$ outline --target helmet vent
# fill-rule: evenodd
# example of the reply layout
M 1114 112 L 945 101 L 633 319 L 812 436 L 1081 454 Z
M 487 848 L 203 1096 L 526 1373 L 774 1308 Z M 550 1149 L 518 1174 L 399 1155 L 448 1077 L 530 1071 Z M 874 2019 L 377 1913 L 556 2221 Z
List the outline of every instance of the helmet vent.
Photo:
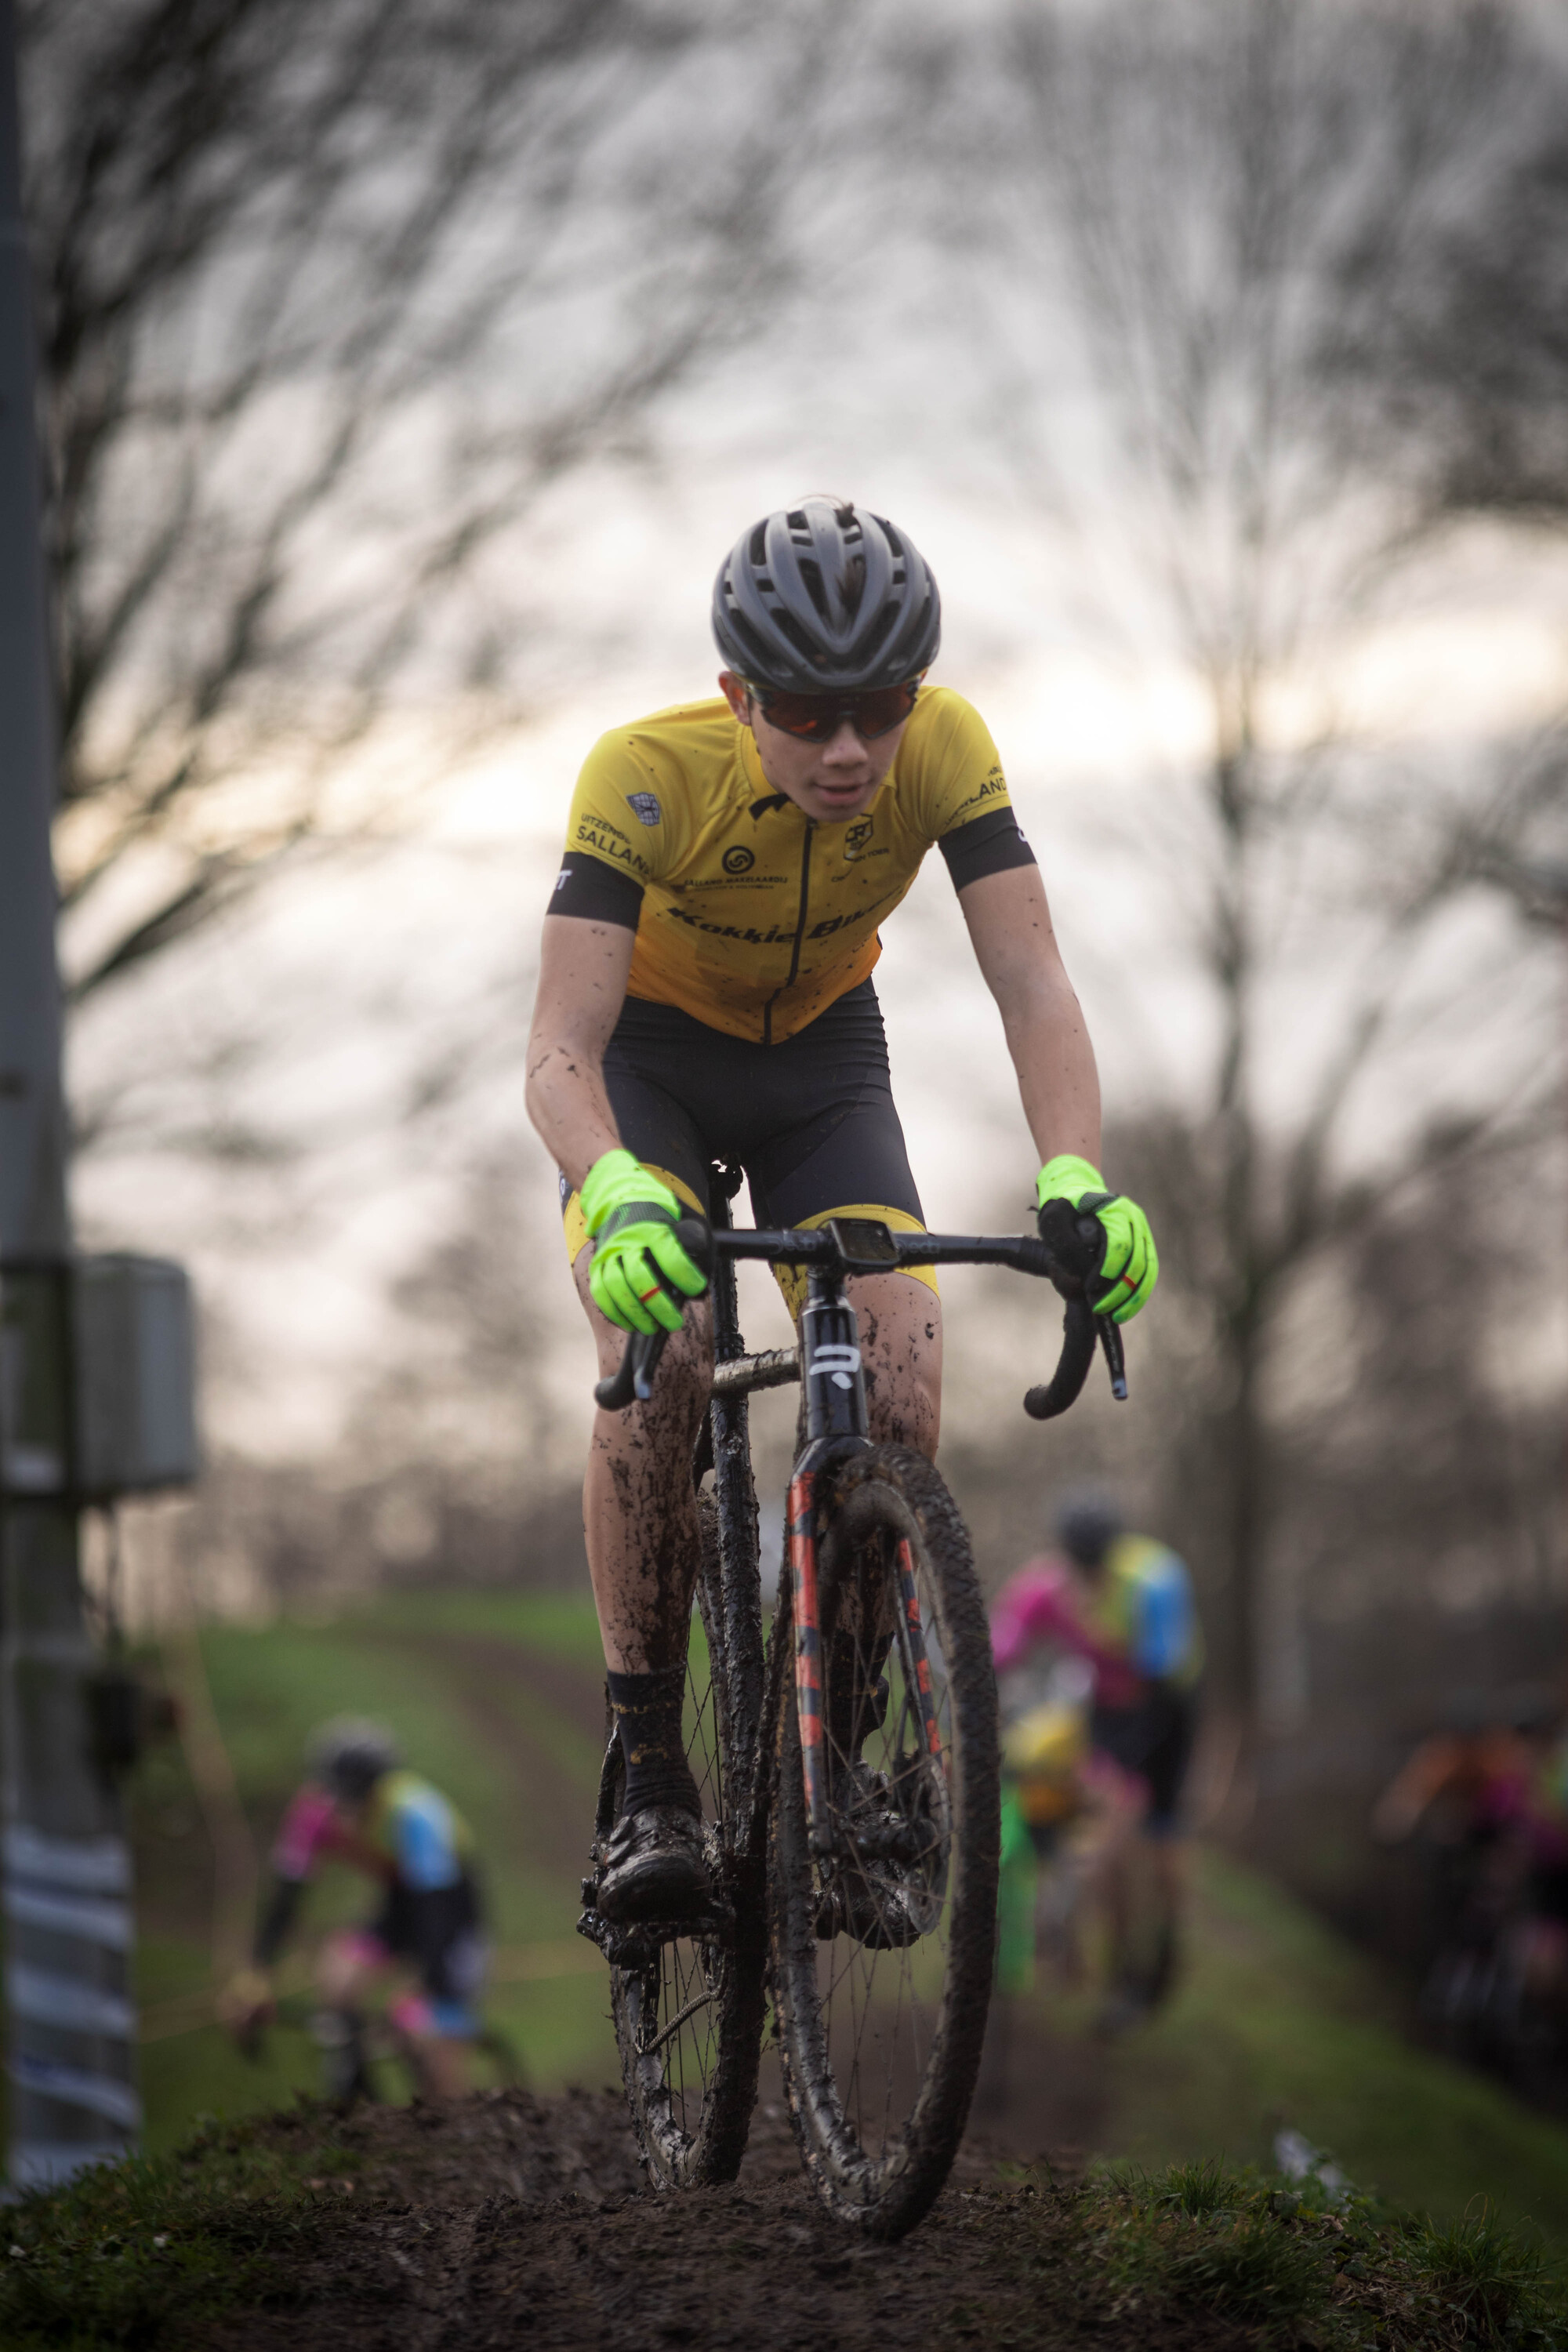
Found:
M 754 566 L 759 566 L 765 561 L 766 522 L 766 518 L 755 527 L 751 535 L 749 549 L 749 561 Z
M 904 545 L 893 526 L 884 519 L 883 529 L 890 551 L 901 563 L 905 553 Z
M 795 614 L 783 606 L 773 614 L 773 624 L 786 637 L 815 671 L 826 667 L 826 656 Z
M 731 610 L 728 616 L 730 627 L 750 658 L 742 667 L 747 671 L 754 669 L 760 677 L 765 670 L 771 656 L 771 650 L 763 635 L 738 612 Z
M 833 617 L 820 564 L 813 558 L 803 558 L 798 564 L 799 575 L 810 596 L 813 604 L 823 619 L 831 625 Z
M 874 620 L 863 641 L 865 652 L 864 657 L 868 658 L 880 647 L 896 625 L 900 614 L 900 603 L 890 599 L 884 605 Z

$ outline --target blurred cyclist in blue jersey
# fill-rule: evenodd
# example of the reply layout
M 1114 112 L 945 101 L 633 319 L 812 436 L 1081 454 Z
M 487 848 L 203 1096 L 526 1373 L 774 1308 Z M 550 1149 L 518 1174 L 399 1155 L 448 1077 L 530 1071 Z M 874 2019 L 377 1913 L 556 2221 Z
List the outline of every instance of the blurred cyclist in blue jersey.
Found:
M 474 2006 L 485 1969 L 480 1912 L 468 1827 L 438 1790 L 402 1766 L 395 1740 L 383 1726 L 341 1717 L 319 1730 L 310 1745 L 308 1777 L 288 1808 L 272 1851 L 273 1889 L 258 1926 L 252 1967 L 237 1978 L 225 1997 L 224 2014 L 237 2034 L 252 2032 L 274 2012 L 272 1969 L 294 1923 L 304 1889 L 323 1860 L 336 1859 L 362 1870 L 382 1888 L 379 1906 L 365 1923 L 329 1933 L 318 1956 L 314 1979 L 329 2095 L 351 2096 L 363 2085 L 360 2031 L 369 1998 L 386 1979 L 405 1979 L 385 2011 L 410 2053 L 422 2095 L 433 2098 L 456 2098 L 467 2089 L 467 2050 L 482 2029 Z
M 1070 1651 L 1086 1659 L 1095 1675 L 1089 1736 L 1094 1754 L 1119 1768 L 1135 1799 L 1110 1817 L 1116 1825 L 1103 1847 L 1101 1891 L 1122 1976 L 1105 2016 L 1114 2027 L 1165 1998 L 1175 1975 L 1185 1875 L 1179 1807 L 1194 1743 L 1204 1645 L 1186 1566 L 1167 1545 L 1125 1529 L 1117 1507 L 1102 1494 L 1069 1495 L 1055 1517 L 1058 1552 L 1028 1562 L 1004 1586 L 992 1612 L 994 1653 L 999 1675 L 1015 1668 L 1040 1643 Z M 1126 1965 L 1131 1932 L 1131 1852 L 1134 1836 L 1145 1847 L 1157 1911 L 1153 1952 L 1146 1967 L 1134 1971 Z

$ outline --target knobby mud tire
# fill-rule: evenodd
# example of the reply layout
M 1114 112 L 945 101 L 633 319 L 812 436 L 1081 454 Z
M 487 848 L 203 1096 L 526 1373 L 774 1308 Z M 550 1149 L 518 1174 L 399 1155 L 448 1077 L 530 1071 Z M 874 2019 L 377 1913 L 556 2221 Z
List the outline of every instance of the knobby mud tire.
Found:
M 942 2189 L 960 2143 L 980 2066 L 992 1981 L 999 1863 L 999 1760 L 995 1685 L 989 1633 L 965 1528 L 939 1473 L 921 1454 L 885 1444 L 849 1457 L 818 1491 L 818 1551 L 830 1564 L 824 1573 L 824 1717 L 831 1714 L 828 1621 L 837 1521 L 841 1564 L 878 1529 L 887 1555 L 900 1534 L 911 1542 L 932 1669 L 942 1692 L 947 1821 L 940 1926 L 898 1951 L 839 1930 L 835 1940 L 823 1932 L 822 1881 L 809 1847 L 791 1643 L 775 1640 L 772 1666 L 776 1727 L 771 1763 L 769 1907 L 772 1982 L 786 2097 L 803 2159 L 820 2200 L 838 2218 L 877 2238 L 896 2239 L 920 2221 Z M 908 2066 L 894 2049 L 899 2019 L 874 1980 L 884 1969 L 910 2010 Z M 835 2007 L 847 1975 L 853 2004 L 857 1969 L 864 1984 L 850 2049 Z M 875 2064 L 902 2091 L 876 2114 Z M 867 2020 L 881 2019 L 884 2057 L 866 2056 Z M 923 1970 L 916 2030 L 913 1967 Z
M 736 1821 L 721 1801 L 708 1840 L 723 1890 L 734 1911 L 733 1937 L 721 1945 L 681 1940 L 664 1946 L 648 1969 L 611 1970 L 612 2013 L 628 2102 L 650 2182 L 660 2189 L 686 2189 L 733 2180 L 743 2155 L 755 2101 L 765 2004 L 765 1934 L 753 1820 Z M 736 1784 L 721 1580 L 717 1517 L 711 1499 L 700 1499 L 701 1559 L 696 1591 L 711 1676 L 711 1697 L 697 1706 L 697 1738 L 706 1752 L 691 1757 L 697 1778 L 721 1794 Z M 668 2030 L 684 2006 L 704 1992 L 710 1997 L 695 2019 L 651 2054 L 644 2044 Z M 703 1698 L 693 1675 L 688 1700 Z

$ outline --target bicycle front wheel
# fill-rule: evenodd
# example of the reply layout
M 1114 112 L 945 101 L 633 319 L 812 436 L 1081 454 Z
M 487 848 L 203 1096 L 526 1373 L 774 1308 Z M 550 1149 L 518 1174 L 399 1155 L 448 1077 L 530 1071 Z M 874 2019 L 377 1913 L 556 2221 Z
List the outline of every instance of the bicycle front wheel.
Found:
M 727 1652 L 717 1524 L 712 1504 L 704 1496 L 700 1505 L 701 1559 L 689 1642 L 685 1719 L 688 1755 L 703 1800 L 707 1858 L 727 1915 L 715 1932 L 652 1943 L 635 1962 L 612 1968 L 612 2011 L 628 2101 L 652 2183 L 668 2189 L 707 2185 L 734 2179 L 744 2151 L 756 2090 L 765 1997 L 765 1937 L 760 1915 L 759 1868 L 751 1853 L 751 1808 L 736 1802 L 748 1777 L 736 1752 L 737 1723 L 731 1680 L 742 1668 Z M 610 1819 L 618 1809 L 618 1790 L 609 1807 Z
M 793 1670 L 795 1643 L 774 1642 L 782 1685 L 773 1761 L 769 1897 L 773 1992 L 787 2100 L 805 2166 L 821 2200 L 837 2216 L 879 2237 L 895 2238 L 919 2221 L 941 2190 L 958 2147 L 980 2064 L 991 1983 L 999 1861 L 999 1779 L 995 1689 L 988 1630 L 964 1526 L 935 1467 L 906 1447 L 871 1446 L 817 1480 L 812 1499 L 819 1634 L 802 1703 Z M 801 1734 L 816 1712 L 820 1765 L 807 1765 Z

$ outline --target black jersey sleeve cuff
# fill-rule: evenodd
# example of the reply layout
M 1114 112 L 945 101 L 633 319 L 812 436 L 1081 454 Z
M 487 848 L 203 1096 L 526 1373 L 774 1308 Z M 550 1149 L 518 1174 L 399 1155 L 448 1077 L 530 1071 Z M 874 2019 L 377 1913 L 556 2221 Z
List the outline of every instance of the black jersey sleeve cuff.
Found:
M 984 812 L 940 838 L 938 845 L 947 865 L 955 890 L 960 892 L 972 882 L 994 873 L 1037 863 L 1033 852 L 1011 807 Z
M 642 884 L 611 867 L 596 857 L 569 853 L 564 857 L 546 911 L 609 923 L 637 930 L 644 892 Z

